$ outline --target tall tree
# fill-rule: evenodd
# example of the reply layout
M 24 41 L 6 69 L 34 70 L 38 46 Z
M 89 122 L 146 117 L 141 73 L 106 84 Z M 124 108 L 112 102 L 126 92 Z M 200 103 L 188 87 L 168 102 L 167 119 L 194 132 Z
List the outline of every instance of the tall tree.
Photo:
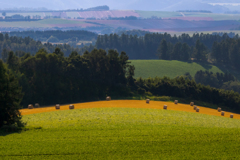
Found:
M 21 115 L 19 111 L 20 107 L 20 103 L 22 99 L 21 87 L 19 86 L 18 81 L 13 75 L 10 71 L 8 71 L 4 65 L 2 60 L 0 60 L 0 127 L 4 126 L 2 125 L 7 125 L 16 124 L 19 126 L 21 123 Z
M 195 50 L 194 48 L 194 53 L 196 60 L 201 61 L 206 61 L 207 59 L 207 50 L 206 46 L 202 43 L 201 43 L 199 39 L 196 41 Z
M 163 39 L 160 44 L 159 49 L 158 47 L 159 58 L 162 59 L 166 60 L 169 59 L 168 51 L 168 47 L 167 43 L 165 39 Z

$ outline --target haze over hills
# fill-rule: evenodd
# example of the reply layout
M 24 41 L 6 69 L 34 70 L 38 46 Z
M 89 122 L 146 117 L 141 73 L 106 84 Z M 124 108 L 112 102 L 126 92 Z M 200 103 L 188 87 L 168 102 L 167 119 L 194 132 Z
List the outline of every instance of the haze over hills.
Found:
M 82 1 L 74 0 L 70 0 L 66 1 L 62 0 L 51 0 L 53 1 L 45 0 L 38 1 L 26 0 L 10 0 L 8 1 L 0 2 L 0 9 L 13 8 L 19 8 L 24 7 L 35 8 L 44 7 L 50 9 L 58 10 L 69 9 L 79 9 L 84 8 L 82 9 L 90 8 L 96 6 L 107 5 L 111 8 L 109 9 L 136 10 L 148 10 L 157 11 L 162 10 L 166 11 L 189 10 L 209 10 L 213 12 L 218 12 L 216 13 L 228 11 L 232 9 L 229 5 L 212 5 L 208 3 L 239 3 L 239 1 L 235 0 L 228 0 L 230 1 L 222 0 L 170 0 L 166 1 L 152 0 L 150 2 L 146 0 L 123 0 L 119 2 L 114 1 L 110 0 L 105 0 L 101 1 L 95 0 L 80 0 Z M 240 10 L 240 6 L 233 8 L 236 10 Z

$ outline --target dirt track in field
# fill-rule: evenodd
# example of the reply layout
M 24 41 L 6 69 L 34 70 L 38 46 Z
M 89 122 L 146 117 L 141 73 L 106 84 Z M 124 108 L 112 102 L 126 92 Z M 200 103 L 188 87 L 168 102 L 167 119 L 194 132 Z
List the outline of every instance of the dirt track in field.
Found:
M 197 113 L 193 108 L 194 107 L 189 105 L 183 104 L 177 104 L 177 105 L 172 102 L 154 101 L 150 101 L 149 105 L 143 100 L 113 100 L 111 101 L 100 101 L 94 102 L 80 103 L 74 104 L 75 109 L 94 108 L 114 107 L 123 108 L 142 108 L 159 109 L 163 109 L 163 106 L 166 105 L 168 110 L 173 110 L 191 112 L 195 112 L 196 114 L 206 114 L 210 115 L 221 116 L 221 112 L 216 111 L 218 110 L 199 106 L 197 107 L 201 110 Z M 52 107 L 39 108 L 29 109 L 24 109 L 20 110 L 22 115 L 26 115 L 39 113 L 57 111 L 54 106 Z M 230 117 L 230 113 L 234 115 L 234 119 L 240 119 L 240 114 L 237 114 L 229 112 L 225 112 L 225 115 L 222 117 Z M 69 105 L 63 105 L 60 110 L 69 110 Z

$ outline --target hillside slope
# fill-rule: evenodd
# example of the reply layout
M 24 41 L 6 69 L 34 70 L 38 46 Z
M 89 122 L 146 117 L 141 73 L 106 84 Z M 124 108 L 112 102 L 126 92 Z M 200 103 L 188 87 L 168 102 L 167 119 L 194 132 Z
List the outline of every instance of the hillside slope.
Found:
M 176 160 L 189 159 L 193 160 L 196 159 L 239 159 L 240 157 L 238 150 L 240 142 L 240 121 L 237 119 L 233 119 L 194 113 L 157 109 L 115 108 L 92 108 L 90 109 L 80 109 L 54 112 L 35 114 L 23 116 L 23 121 L 27 123 L 28 130 L 23 132 L 10 134 L 0 132 L 0 159 L 56 159 L 124 159 L 172 159 Z
M 201 70 L 205 71 L 206 70 L 216 73 L 217 72 L 223 73 L 223 71 L 217 67 L 212 65 L 206 64 L 202 64 L 193 62 L 193 63 L 178 61 L 174 60 L 170 61 L 166 60 L 131 60 L 131 64 L 135 66 L 135 78 L 141 77 L 144 78 L 152 77 L 153 78 L 157 76 L 160 77 L 166 76 L 171 78 L 175 78 L 176 76 L 180 76 L 186 74 L 184 73 L 189 72 L 193 78 L 197 71 Z

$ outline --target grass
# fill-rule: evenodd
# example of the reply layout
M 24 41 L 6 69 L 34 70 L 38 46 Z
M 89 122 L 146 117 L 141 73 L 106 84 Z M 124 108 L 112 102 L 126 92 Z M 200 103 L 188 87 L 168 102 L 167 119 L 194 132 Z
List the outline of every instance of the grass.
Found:
M 173 60 L 172 61 L 166 60 L 131 60 L 131 65 L 132 63 L 135 67 L 135 78 L 141 77 L 144 78 L 152 77 L 153 78 L 157 76 L 160 77 L 166 76 L 171 78 L 175 78 L 176 76 L 180 76 L 186 74 L 184 73 L 189 72 L 193 78 L 197 71 L 201 70 L 205 71 L 206 70 L 211 71 L 215 73 L 218 72 L 223 73 L 223 71 L 217 67 L 212 65 L 206 64 L 185 62 Z
M 23 120 L 28 123 L 29 130 L 20 133 L 6 134 L 1 134 L 0 139 L 0 159 L 169 159 L 173 160 L 184 159 L 239 159 L 240 125 L 240 120 L 185 112 L 167 110 L 145 109 L 123 108 L 95 108 L 93 109 L 81 109 L 35 114 L 23 116 Z

